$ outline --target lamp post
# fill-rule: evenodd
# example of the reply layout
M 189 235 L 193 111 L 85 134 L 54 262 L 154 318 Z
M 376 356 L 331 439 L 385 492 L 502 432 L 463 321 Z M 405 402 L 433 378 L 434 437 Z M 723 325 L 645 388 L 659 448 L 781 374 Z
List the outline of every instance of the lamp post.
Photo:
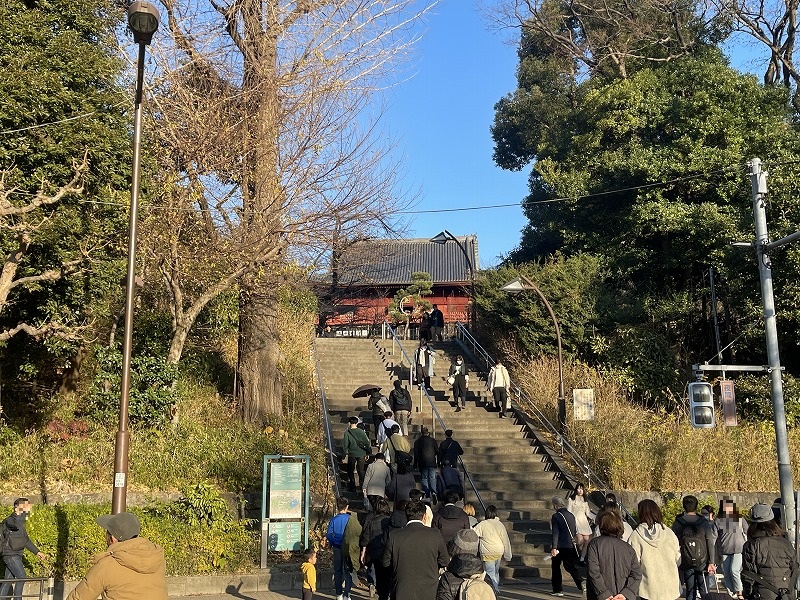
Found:
M 129 218 L 129 235 L 126 288 L 124 331 L 119 416 L 119 425 L 115 440 L 114 483 L 112 498 L 112 514 L 126 511 L 126 501 L 129 447 L 128 414 L 130 390 L 130 375 L 133 322 L 133 310 L 135 291 L 135 257 L 136 247 L 141 153 L 142 109 L 145 51 L 159 25 L 159 12 L 150 2 L 136 1 L 131 3 L 128 9 L 128 24 L 138 48 L 137 72 L 135 92 L 135 102 L 131 198 Z
M 475 304 L 474 287 L 474 269 L 473 262 L 466 248 L 466 239 L 463 245 L 454 235 L 446 229 L 430 239 L 430 242 L 443 245 L 452 240 L 456 243 L 466 259 L 470 277 L 470 300 L 471 304 L 470 317 L 471 334 L 475 335 L 475 312 L 476 308 Z
M 563 365 L 562 344 L 559 324 L 551 305 L 541 291 L 530 279 L 523 275 L 518 278 L 502 286 L 501 290 L 513 294 L 520 293 L 526 290 L 533 290 L 543 302 L 546 307 L 553 322 L 555 328 L 557 343 L 558 367 L 558 376 L 559 380 L 558 391 L 558 425 L 561 432 L 564 431 L 566 424 L 566 404 L 564 392 Z

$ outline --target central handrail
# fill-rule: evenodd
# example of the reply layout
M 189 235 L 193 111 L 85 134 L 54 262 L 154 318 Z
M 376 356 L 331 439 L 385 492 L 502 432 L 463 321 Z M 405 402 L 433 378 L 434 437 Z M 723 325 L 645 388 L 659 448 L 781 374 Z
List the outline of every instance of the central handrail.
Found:
M 463 460 L 460 455 L 458 459 L 471 488 L 483 510 L 485 513 L 486 506 L 479 493 L 468 470 Z M 391 325 L 387 321 L 384 326 L 390 334 L 392 338 L 397 344 L 402 354 L 408 362 L 410 369 L 416 367 L 409 357 Z M 430 405 L 432 410 L 444 432 L 448 429 L 428 392 L 426 387 L 422 386 L 421 390 L 423 391 Z
M 336 456 L 333 450 L 333 440 L 330 425 L 330 414 L 328 410 L 327 401 L 324 389 L 316 348 L 316 343 L 312 339 L 312 352 L 314 360 L 319 390 L 324 418 L 327 447 L 334 483 L 334 490 L 337 500 L 341 495 L 341 491 L 337 466 L 336 461 Z
M 566 439 L 560 431 L 522 390 L 518 385 L 511 381 L 511 392 L 516 395 L 518 399 L 524 399 L 536 419 L 544 430 L 555 438 L 562 454 L 568 456 L 573 463 L 578 466 L 590 485 L 594 485 L 598 489 L 602 489 L 604 494 L 612 491 L 604 480 L 592 469 L 588 463 Z M 456 326 L 456 337 L 466 344 L 471 346 L 473 357 L 482 360 L 487 372 L 494 366 L 495 361 L 491 356 L 480 344 L 463 324 L 459 322 Z M 617 499 L 620 508 L 629 518 L 633 518 L 625 508 L 619 499 Z

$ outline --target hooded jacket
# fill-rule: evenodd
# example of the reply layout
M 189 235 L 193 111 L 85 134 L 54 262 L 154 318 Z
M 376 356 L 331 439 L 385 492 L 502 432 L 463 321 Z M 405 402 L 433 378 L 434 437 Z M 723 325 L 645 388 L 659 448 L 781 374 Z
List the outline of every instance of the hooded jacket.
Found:
M 468 529 L 470 528 L 468 515 L 459 507 L 453 504 L 447 504 L 436 513 L 433 518 L 433 527 L 439 530 L 446 543 L 451 541 L 457 532 L 462 529 Z
M 458 554 L 453 556 L 446 570 L 440 577 L 437 589 L 436 600 L 455 600 L 458 595 L 458 591 L 461 584 L 464 580 L 472 576 L 483 572 L 483 563 L 479 557 L 469 554 Z
M 676 600 L 681 594 L 681 587 L 679 574 L 680 554 L 678 539 L 672 530 L 658 523 L 649 528 L 646 523 L 642 523 L 633 532 L 628 541 L 639 559 L 642 577 L 639 588 L 639 596 L 648 600 Z
M 161 547 L 144 538 L 137 538 L 111 544 L 107 551 L 96 555 L 92 560 L 93 565 L 86 576 L 68 596 L 66 600 L 95 600 L 101 595 L 106 600 L 167 600 L 164 551 Z

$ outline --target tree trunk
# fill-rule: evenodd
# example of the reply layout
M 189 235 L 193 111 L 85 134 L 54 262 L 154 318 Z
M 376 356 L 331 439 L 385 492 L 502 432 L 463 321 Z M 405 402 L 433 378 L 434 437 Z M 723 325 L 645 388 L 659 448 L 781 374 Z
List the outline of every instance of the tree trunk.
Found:
M 242 418 L 248 422 L 263 423 L 268 414 L 282 415 L 282 383 L 279 369 L 281 354 L 279 346 L 278 294 L 276 286 L 269 284 L 263 286 L 249 277 L 240 294 L 240 352 L 238 362 L 238 377 L 237 398 Z

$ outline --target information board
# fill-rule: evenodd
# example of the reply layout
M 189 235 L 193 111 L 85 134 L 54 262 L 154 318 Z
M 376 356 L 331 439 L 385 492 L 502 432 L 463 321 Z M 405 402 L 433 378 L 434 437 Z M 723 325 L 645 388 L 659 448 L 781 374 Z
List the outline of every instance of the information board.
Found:
M 594 407 L 595 401 L 593 388 L 589 388 L 581 389 L 577 388 L 573 390 L 573 396 L 574 418 L 579 421 L 594 421 Z
M 261 568 L 266 568 L 268 551 L 302 551 L 308 547 L 309 477 L 310 462 L 308 455 L 291 456 L 265 455 L 263 468 Z

